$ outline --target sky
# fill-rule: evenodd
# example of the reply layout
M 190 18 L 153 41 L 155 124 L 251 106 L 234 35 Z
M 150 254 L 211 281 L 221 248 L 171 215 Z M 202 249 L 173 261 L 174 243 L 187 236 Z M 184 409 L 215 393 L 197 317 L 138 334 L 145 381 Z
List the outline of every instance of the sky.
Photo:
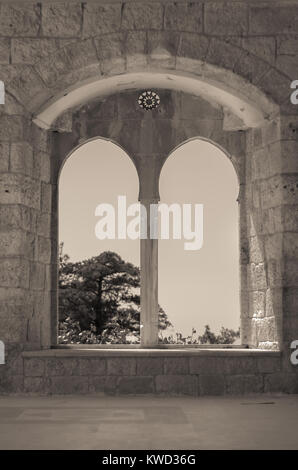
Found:
M 215 146 L 205 141 L 193 140 L 176 149 L 168 158 L 162 170 L 160 181 L 160 192 L 161 202 L 184 204 L 203 204 L 204 238 L 202 249 L 195 251 L 185 251 L 184 246 L 185 240 L 159 240 L 159 302 L 178 331 L 185 335 L 190 334 L 193 326 L 199 334 L 208 323 L 213 331 L 219 332 L 221 326 L 237 329 L 240 325 L 239 282 L 238 207 L 237 199 L 239 188 L 236 173 L 227 156 Z M 110 250 L 119 253 L 122 258 L 138 266 L 140 262 L 139 249 L 139 240 L 99 240 L 95 235 L 95 226 L 99 219 L 95 214 L 96 207 L 102 203 L 110 203 L 117 209 L 117 196 L 126 195 L 127 205 L 137 202 L 139 189 L 137 174 L 133 163 L 124 151 L 116 145 L 106 140 L 98 139 L 85 144 L 72 153 L 65 163 L 60 176 L 59 187 L 59 239 L 64 242 L 64 250 L 73 262 L 97 255 L 103 251 Z

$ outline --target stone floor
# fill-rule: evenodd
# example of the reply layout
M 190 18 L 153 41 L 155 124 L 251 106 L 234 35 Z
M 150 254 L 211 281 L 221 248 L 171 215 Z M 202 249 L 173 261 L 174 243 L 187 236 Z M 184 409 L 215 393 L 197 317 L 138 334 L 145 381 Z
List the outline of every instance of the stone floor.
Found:
M 204 398 L 134 397 L 68 396 L 64 397 L 0 397 L 0 449 L 166 449 L 298 449 L 298 395 L 286 396 L 269 396 L 263 395 L 246 398 L 241 397 L 237 398 L 208 397 Z

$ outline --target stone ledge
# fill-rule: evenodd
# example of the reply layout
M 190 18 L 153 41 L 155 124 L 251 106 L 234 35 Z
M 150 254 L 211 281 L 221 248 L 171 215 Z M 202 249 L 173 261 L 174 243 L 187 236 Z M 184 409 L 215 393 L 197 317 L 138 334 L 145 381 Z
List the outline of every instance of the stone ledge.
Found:
M 53 348 L 49 349 L 36 351 L 27 351 L 23 352 L 23 358 L 29 358 L 33 357 L 38 358 L 55 357 L 59 358 L 68 357 L 75 358 L 83 356 L 92 357 L 110 357 L 114 356 L 121 357 L 165 357 L 169 356 L 174 357 L 185 357 L 198 356 L 203 357 L 208 356 L 235 357 L 281 357 L 281 351 L 276 350 L 243 349 L 234 348 L 232 349 L 201 349 L 197 348 L 189 349 L 122 349 L 81 348 L 83 349 L 77 348 Z

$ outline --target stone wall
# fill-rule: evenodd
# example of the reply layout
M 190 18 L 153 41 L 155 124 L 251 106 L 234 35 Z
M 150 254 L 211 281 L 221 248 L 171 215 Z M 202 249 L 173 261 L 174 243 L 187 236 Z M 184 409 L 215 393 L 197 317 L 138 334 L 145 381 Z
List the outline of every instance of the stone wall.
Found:
M 24 390 L 29 393 L 46 394 L 63 394 L 72 393 L 76 394 L 101 393 L 106 395 L 115 394 L 156 394 L 200 396 L 207 395 L 239 395 L 282 392 L 287 393 L 298 393 L 298 383 L 296 374 L 283 374 L 281 367 L 281 358 L 279 352 L 239 351 L 155 351 L 129 351 L 125 350 L 117 351 L 81 351 L 59 350 L 55 352 L 26 353 L 24 359 Z
M 297 186 L 298 162 L 297 151 L 298 107 L 290 102 L 291 82 L 298 78 L 298 40 L 297 27 L 298 5 L 296 1 L 213 1 L 137 1 L 38 2 L 25 1 L 0 2 L 0 79 L 4 81 L 6 90 L 6 105 L 0 105 L 0 305 L 0 339 L 6 343 L 7 364 L 0 367 L 1 390 L 9 392 L 23 387 L 23 364 L 22 351 L 47 349 L 56 343 L 57 295 L 57 188 L 59 168 L 68 154 L 79 144 L 93 137 L 106 137 L 123 146 L 135 163 L 142 183 L 142 196 L 156 194 L 158 177 L 162 164 L 175 146 L 192 137 L 203 137 L 222 147 L 232 160 L 240 182 L 241 316 L 243 342 L 256 347 L 282 348 L 281 371 L 291 377 L 298 371 L 289 362 L 290 342 L 298 338 L 298 250 Z M 141 116 L 138 109 L 129 107 L 133 92 L 118 93 L 116 85 L 107 99 L 98 97 L 92 102 L 69 109 L 53 123 L 36 120 L 42 111 L 85 84 L 139 71 L 171 73 L 211 83 L 259 107 L 265 116 L 264 121 L 248 126 L 228 110 L 207 99 L 171 91 L 171 79 L 167 91 L 159 90 L 168 108 L 161 107 L 153 118 Z M 152 134 L 144 132 L 138 148 L 141 126 Z M 285 380 L 283 376 L 279 383 L 281 391 Z

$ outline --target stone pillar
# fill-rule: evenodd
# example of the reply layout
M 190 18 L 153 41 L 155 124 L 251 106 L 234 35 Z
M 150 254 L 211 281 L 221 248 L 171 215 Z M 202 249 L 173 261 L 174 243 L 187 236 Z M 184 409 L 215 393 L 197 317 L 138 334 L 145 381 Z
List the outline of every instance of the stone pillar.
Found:
M 141 238 L 140 246 L 141 252 L 141 313 L 140 317 L 141 333 L 141 345 L 144 347 L 153 347 L 157 345 L 158 341 L 158 238 L 150 238 L 150 205 L 159 203 L 157 199 L 152 198 L 140 201 L 143 206 L 146 210 L 147 217 L 142 217 L 141 224 L 141 233 L 144 234 L 144 229 L 146 229 L 147 238 Z

